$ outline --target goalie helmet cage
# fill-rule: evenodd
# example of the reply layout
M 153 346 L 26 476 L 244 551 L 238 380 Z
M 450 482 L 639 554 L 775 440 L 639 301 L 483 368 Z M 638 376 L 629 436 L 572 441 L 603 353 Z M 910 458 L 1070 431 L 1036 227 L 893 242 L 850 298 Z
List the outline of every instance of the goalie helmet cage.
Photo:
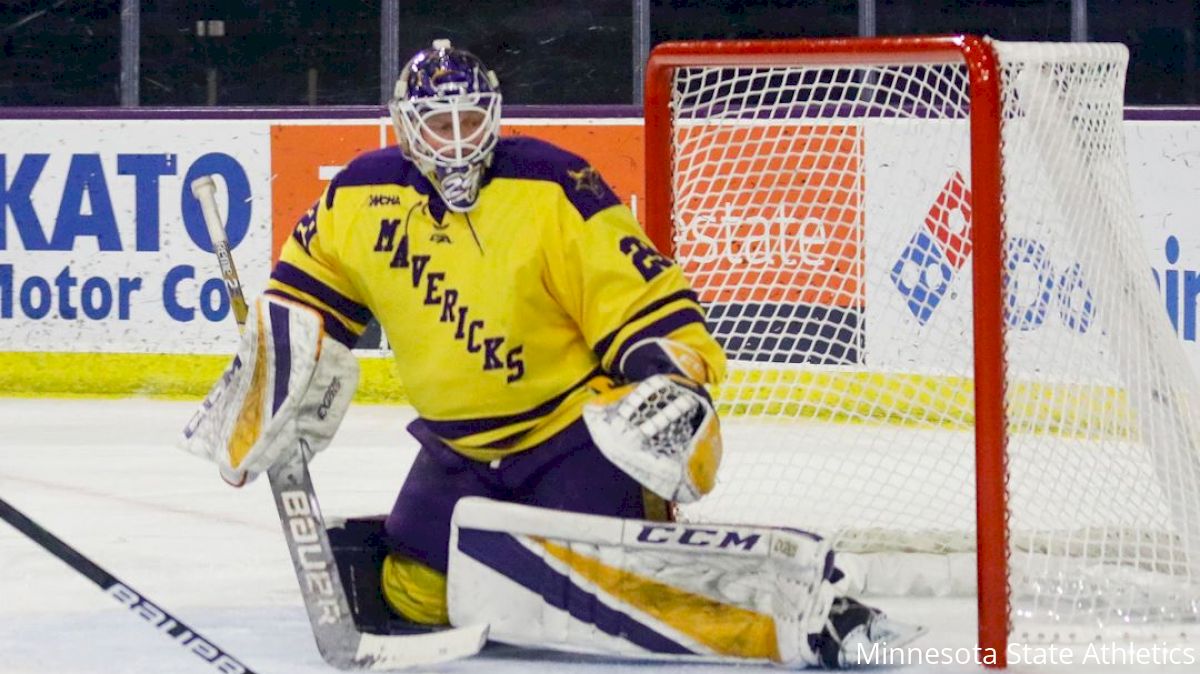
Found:
M 1154 639 L 1181 636 L 1200 615 L 1200 480 L 1196 380 L 1160 302 L 1132 209 L 1121 125 L 1127 49 L 1117 44 L 1008 43 L 970 36 L 663 43 L 652 52 L 646 74 L 646 226 L 656 245 L 684 268 L 706 307 L 710 326 L 730 356 L 730 373 L 714 395 L 726 421 L 726 464 L 715 492 L 680 513 L 685 519 L 797 526 L 826 533 L 846 555 L 885 555 L 870 581 L 930 558 L 966 560 L 978 599 L 979 644 L 1002 667 L 1010 634 L 1027 640 L 1082 641 L 1109 635 Z M 927 579 L 918 569 L 899 591 L 945 592 L 962 578 Z

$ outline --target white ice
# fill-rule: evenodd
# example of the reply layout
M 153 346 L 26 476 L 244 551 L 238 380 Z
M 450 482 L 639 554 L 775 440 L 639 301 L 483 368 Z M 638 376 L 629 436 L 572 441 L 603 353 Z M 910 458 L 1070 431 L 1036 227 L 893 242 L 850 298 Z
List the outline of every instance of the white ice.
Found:
M 212 466 L 173 447 L 175 437 L 196 403 L 141 400 L 0 399 L 0 496 L 147 598 L 179 618 L 258 673 L 300 674 L 332 672 L 316 651 L 265 478 L 239 491 L 225 486 Z M 14 529 L 0 522 L 0 673 L 196 673 L 214 670 L 127 612 L 93 584 Z M 380 514 L 388 511 L 416 448 L 404 428 L 412 413 L 406 407 L 360 406 L 353 407 L 333 447 L 316 459 L 311 470 L 326 516 Z M 475 658 L 421 670 L 452 673 L 529 674 L 610 672 L 627 668 L 671 674 L 771 670 L 767 668 L 603 661 L 502 647 L 488 649 Z M 904 672 L 978 672 L 974 664 L 953 664 L 975 641 L 974 600 L 893 600 L 882 604 L 895 616 L 930 627 L 928 635 L 915 645 L 936 651 L 932 658 L 953 663 L 907 667 Z M 1076 650 L 1072 664 L 1016 665 L 1017 672 L 1195 671 L 1195 666 L 1105 667 L 1081 663 L 1086 653 Z M 1025 659 L 1064 661 L 1062 651 L 1021 646 Z M 1200 645 L 1177 647 L 1172 657 L 1200 659 Z

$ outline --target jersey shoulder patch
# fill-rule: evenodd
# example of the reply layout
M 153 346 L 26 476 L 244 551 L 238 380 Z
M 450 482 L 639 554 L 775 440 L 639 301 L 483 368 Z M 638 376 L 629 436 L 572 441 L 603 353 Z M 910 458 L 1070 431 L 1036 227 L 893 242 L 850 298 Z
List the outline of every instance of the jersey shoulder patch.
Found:
M 617 197 L 596 169 L 581 157 L 545 141 L 527 137 L 509 137 L 499 140 L 489 177 L 554 182 L 561 186 L 567 198 L 586 220 L 599 211 L 620 203 Z
M 432 187 L 428 181 L 398 147 L 393 146 L 359 154 L 335 176 L 326 195 L 326 208 L 332 208 L 337 190 L 346 187 L 378 185 L 397 185 L 414 187 L 420 194 L 428 194 L 432 192 Z

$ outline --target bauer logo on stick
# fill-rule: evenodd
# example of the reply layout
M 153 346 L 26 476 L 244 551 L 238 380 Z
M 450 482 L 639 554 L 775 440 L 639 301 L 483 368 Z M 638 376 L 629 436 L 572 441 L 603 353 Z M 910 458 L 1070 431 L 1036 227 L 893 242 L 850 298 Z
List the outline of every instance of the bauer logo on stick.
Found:
M 242 674 L 249 671 L 246 667 L 216 646 L 178 622 L 170 615 L 132 589 L 120 583 L 115 583 L 105 591 L 140 618 L 154 626 L 161 632 L 170 636 L 177 643 L 189 651 L 198 655 L 218 671 L 227 674 Z
M 315 519 L 306 493 L 302 491 L 289 491 L 280 495 L 288 521 L 288 528 L 298 550 L 303 582 L 308 589 L 316 593 L 321 612 L 319 624 L 337 624 L 343 618 L 334 586 L 329 562 L 322 550 Z

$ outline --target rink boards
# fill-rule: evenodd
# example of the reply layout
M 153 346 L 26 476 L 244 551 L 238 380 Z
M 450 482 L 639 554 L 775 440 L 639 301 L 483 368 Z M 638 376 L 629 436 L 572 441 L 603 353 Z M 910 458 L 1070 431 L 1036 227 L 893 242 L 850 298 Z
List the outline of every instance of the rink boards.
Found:
M 291 228 L 292 215 L 303 212 L 338 168 L 353 155 L 391 142 L 388 120 L 364 113 L 319 119 L 285 119 L 252 112 L 227 112 L 222 119 L 184 119 L 148 114 L 126 119 L 0 119 L 0 170 L 5 188 L 0 235 L 0 390 L 11 393 L 200 395 L 224 366 L 236 340 L 215 261 L 197 206 L 184 186 L 199 174 L 218 175 L 219 199 L 243 282 L 249 295 L 263 289 L 274 253 Z M 1196 299 L 1200 285 L 1200 238 L 1189 219 L 1194 190 L 1200 189 L 1200 169 L 1186 159 L 1200 148 L 1200 123 L 1180 114 L 1177 119 L 1125 122 L 1133 195 L 1154 275 L 1173 290 L 1163 305 L 1195 363 L 1200 361 L 1196 340 Z M 642 167 L 640 118 L 591 117 L 514 119 L 507 131 L 544 137 L 590 158 L 626 202 L 641 212 Z M 871 221 L 873 211 L 911 210 L 912 217 L 898 218 L 884 250 L 869 233 L 863 242 L 868 259 L 901 260 L 937 194 L 953 181 L 952 161 L 925 161 L 920 171 L 928 193 L 913 193 L 911 204 L 863 202 L 863 217 Z M 873 353 L 868 334 L 851 336 L 842 359 L 820 361 L 849 377 L 880 377 L 898 369 L 885 354 Z M 367 349 L 361 399 L 394 401 L 403 395 L 381 350 Z M 883 324 L 868 318 L 876 306 L 907 301 L 896 282 L 867 283 L 858 306 L 836 303 L 838 310 L 865 313 L 873 331 Z M 756 300 L 736 297 L 733 302 L 708 302 L 715 331 L 731 347 L 720 322 L 754 320 Z M 1070 332 L 1074 327 L 1060 318 L 1061 298 L 1051 292 L 1032 329 Z M 733 359 L 746 361 L 748 379 L 775 377 L 772 366 L 750 350 L 731 348 Z M 874 161 L 870 134 L 863 134 L 866 170 Z M 800 305 L 766 298 L 776 314 Z M 727 209 L 712 213 L 715 220 L 730 218 Z M 1047 264 L 1068 268 L 1070 261 L 1050 260 Z

